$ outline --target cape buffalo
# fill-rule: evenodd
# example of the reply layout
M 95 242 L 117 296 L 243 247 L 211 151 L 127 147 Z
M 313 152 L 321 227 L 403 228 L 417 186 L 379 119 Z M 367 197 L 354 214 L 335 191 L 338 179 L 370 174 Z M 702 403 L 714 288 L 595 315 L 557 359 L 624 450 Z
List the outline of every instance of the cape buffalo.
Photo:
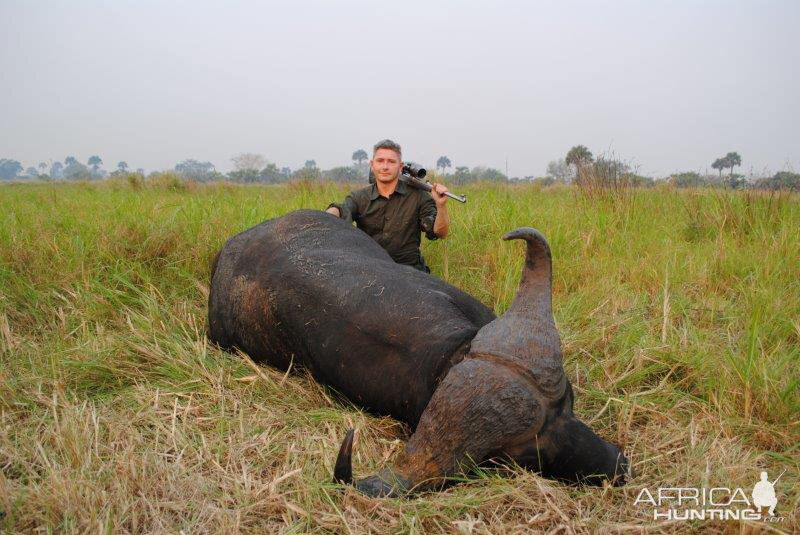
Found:
M 573 390 L 563 371 L 560 342 L 551 310 L 551 253 L 545 238 L 534 228 L 519 228 L 503 236 L 503 240 L 522 239 L 528 243 L 520 287 L 508 311 L 501 318 L 471 296 L 433 276 L 393 262 L 389 255 L 366 234 L 328 213 L 304 210 L 268 220 L 227 240 L 214 262 L 209 300 L 209 339 L 225 349 L 239 348 L 252 358 L 286 371 L 291 362 L 306 367 L 319 382 L 327 384 L 370 411 L 391 416 L 409 424 L 414 432 L 393 464 L 354 484 L 369 496 L 395 496 L 437 485 L 459 472 L 465 463 L 503 457 L 551 477 L 575 481 L 623 483 L 629 463 L 617 447 L 601 439 L 573 414 Z M 335 471 L 336 480 L 351 483 L 352 430 L 342 443 Z

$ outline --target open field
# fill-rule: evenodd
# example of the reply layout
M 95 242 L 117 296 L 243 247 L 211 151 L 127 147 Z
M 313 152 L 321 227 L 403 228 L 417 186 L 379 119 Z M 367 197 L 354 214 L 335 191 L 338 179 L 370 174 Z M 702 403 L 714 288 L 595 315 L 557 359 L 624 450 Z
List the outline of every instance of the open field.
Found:
M 570 188 L 470 186 L 468 205 L 450 204 L 452 235 L 447 240 L 425 244 L 423 251 L 434 274 L 465 290 L 501 314 L 512 301 L 522 266 L 522 244 L 501 242 L 500 235 L 517 226 L 535 226 L 549 238 L 554 260 L 554 309 L 563 344 L 565 369 L 576 390 L 576 413 L 603 437 L 624 447 L 637 476 L 623 488 L 571 487 L 513 468 L 480 471 L 459 485 L 409 500 L 372 500 L 330 482 L 335 453 L 347 429 L 358 429 L 353 468 L 358 477 L 371 473 L 397 451 L 408 432 L 394 420 L 367 415 L 299 372 L 285 376 L 210 347 L 204 337 L 210 259 L 229 235 L 296 208 L 320 208 L 344 196 L 348 188 L 337 185 L 241 186 L 111 182 L 87 184 L 11 185 L 0 188 L 0 532 L 336 532 L 586 533 L 615 531 L 756 533 L 800 531 L 800 198 L 783 194 L 678 191 L 667 189 L 586 192 Z M 633 504 L 642 487 L 742 487 L 748 496 L 763 469 L 773 478 L 786 469 L 776 488 L 781 524 L 752 521 L 653 521 L 651 507 Z

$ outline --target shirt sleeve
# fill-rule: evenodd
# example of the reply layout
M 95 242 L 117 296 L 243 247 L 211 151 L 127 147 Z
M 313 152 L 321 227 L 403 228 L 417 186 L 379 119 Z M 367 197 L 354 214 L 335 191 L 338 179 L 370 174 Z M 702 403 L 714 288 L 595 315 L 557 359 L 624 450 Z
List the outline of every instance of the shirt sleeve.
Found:
M 426 192 L 423 192 L 422 199 L 419 210 L 419 225 L 429 240 L 435 240 L 439 238 L 434 231 L 434 225 L 437 213 L 437 208 L 435 202 L 430 194 Z
M 334 207 L 339 208 L 340 215 L 339 217 L 350 223 L 358 219 L 359 213 L 358 206 L 352 194 L 349 194 L 342 204 L 332 203 L 327 208 Z

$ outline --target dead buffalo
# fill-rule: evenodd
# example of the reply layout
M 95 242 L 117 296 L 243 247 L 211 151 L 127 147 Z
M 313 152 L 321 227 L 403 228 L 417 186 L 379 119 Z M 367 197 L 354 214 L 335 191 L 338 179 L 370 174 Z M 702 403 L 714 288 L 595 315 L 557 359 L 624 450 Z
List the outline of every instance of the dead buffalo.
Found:
M 508 311 L 499 319 L 476 299 L 433 276 L 395 262 L 371 237 L 334 216 L 318 211 L 298 211 L 262 223 L 227 240 L 214 262 L 209 301 L 209 339 L 225 349 L 239 348 L 255 360 L 286 370 L 292 362 L 308 369 L 318 382 L 325 383 L 372 412 L 390 415 L 409 424 L 414 432 L 396 461 L 373 476 L 356 481 L 356 488 L 371 496 L 394 496 L 435 486 L 460 471 L 466 463 L 501 457 L 555 478 L 596 483 L 606 480 L 622 483 L 629 463 L 617 447 L 601 439 L 573 415 L 573 390 L 563 371 L 560 342 L 551 310 L 551 254 L 545 238 L 533 228 L 520 228 L 507 233 L 502 239 L 524 239 L 528 246 L 520 287 Z M 351 482 L 352 430 L 344 441 L 337 460 L 335 479 Z

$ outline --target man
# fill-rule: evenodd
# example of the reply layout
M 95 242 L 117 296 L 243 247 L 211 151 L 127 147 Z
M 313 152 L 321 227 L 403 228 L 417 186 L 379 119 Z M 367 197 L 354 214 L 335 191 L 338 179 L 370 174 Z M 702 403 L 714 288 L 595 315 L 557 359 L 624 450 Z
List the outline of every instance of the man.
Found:
M 350 193 L 342 204 L 331 203 L 326 211 L 349 222 L 355 221 L 358 228 L 367 233 L 386 250 L 394 261 L 430 273 L 429 269 L 420 253 L 421 232 L 425 232 L 428 239 L 444 238 L 448 234 L 449 220 L 446 204 L 448 198 L 443 194 L 449 190 L 441 184 L 433 184 L 431 193 L 414 188 L 399 180 L 403 165 L 400 145 L 388 139 L 375 144 L 370 164 L 376 183 Z
M 762 507 L 768 507 L 770 516 L 774 516 L 774 510 L 777 504 L 777 499 L 774 487 L 774 485 L 777 481 L 777 479 L 773 482 L 769 482 L 768 478 L 768 474 L 766 471 L 762 471 L 760 477 L 760 481 L 755 484 L 752 492 L 753 504 L 758 508 L 759 513 Z

